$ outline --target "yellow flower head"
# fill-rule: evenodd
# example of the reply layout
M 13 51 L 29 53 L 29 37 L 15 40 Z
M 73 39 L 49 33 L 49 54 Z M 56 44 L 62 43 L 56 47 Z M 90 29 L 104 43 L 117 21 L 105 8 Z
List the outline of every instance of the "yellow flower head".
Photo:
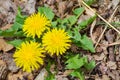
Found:
M 42 14 L 38 13 L 37 14 L 33 14 L 25 20 L 23 27 L 23 33 L 24 31 L 28 38 L 29 37 L 33 37 L 33 39 L 36 35 L 39 39 L 40 37 L 43 31 L 44 32 L 48 27 L 48 26 L 52 25 L 50 24 L 50 20 L 48 20 L 46 16 Z
M 70 42 L 71 42 L 70 38 L 64 30 L 62 29 L 56 30 L 58 29 L 53 29 L 52 31 L 48 31 L 43 37 L 42 42 L 43 40 L 43 46 L 46 48 L 44 49 L 48 51 L 49 54 L 50 52 L 50 55 L 56 54 L 58 57 L 59 54 L 63 55 L 61 54 L 65 53 L 66 50 L 69 49 L 70 45 L 69 41 Z
M 34 69 L 38 69 L 40 67 L 40 63 L 42 66 L 43 62 L 43 59 L 41 58 L 45 56 L 43 54 L 41 54 L 45 51 L 41 49 L 43 48 L 40 48 L 40 44 L 36 42 L 31 42 L 33 41 L 29 42 L 25 42 L 21 44 L 21 47 L 17 48 L 17 49 L 13 56 L 15 58 L 14 62 L 15 61 L 17 66 L 24 69 L 22 70 L 25 71 L 30 72 L 34 70 Z

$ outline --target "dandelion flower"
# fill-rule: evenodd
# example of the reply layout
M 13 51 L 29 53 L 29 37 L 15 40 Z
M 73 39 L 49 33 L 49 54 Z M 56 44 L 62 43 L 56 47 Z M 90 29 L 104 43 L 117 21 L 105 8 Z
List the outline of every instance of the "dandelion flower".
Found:
M 48 51 L 49 54 L 50 52 L 50 55 L 56 54 L 58 57 L 59 54 L 63 55 L 61 54 L 65 53 L 66 50 L 69 49 L 70 45 L 69 41 L 70 42 L 71 42 L 70 38 L 67 34 L 67 32 L 66 32 L 62 29 L 56 30 L 58 29 L 54 29 L 51 31 L 49 31 L 46 33 L 45 34 L 43 37 L 42 42 L 43 40 L 43 46 L 46 48 L 44 49 Z
M 33 41 L 29 42 L 26 42 L 22 43 L 20 47 L 18 48 L 17 49 L 13 56 L 14 57 L 14 61 L 15 61 L 17 66 L 24 69 L 22 70 L 24 71 L 31 72 L 32 71 L 39 68 L 41 64 L 42 65 L 43 65 L 43 61 L 42 57 L 44 57 L 44 55 L 42 54 L 44 51 L 41 47 L 40 49 L 40 44 L 36 42 L 31 42 Z
M 25 20 L 23 27 L 23 33 L 24 31 L 28 38 L 29 37 L 33 37 L 33 39 L 36 35 L 39 39 L 40 37 L 43 31 L 44 32 L 47 28 L 48 30 L 48 26 L 52 25 L 50 24 L 50 20 L 48 20 L 46 16 L 44 14 L 38 13 L 37 14 L 33 14 Z

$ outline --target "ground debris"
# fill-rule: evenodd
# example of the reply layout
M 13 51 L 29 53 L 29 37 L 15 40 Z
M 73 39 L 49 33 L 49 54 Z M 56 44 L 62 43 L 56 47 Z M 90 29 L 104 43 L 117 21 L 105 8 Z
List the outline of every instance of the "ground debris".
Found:
M 4 50 L 2 51 L 6 52 L 10 50 L 13 49 L 13 45 L 9 44 L 2 38 L 0 38 L 0 42 L 1 46 L 0 44 L 0 50 Z
M 115 42 L 117 42 L 119 43 L 120 38 L 118 34 L 113 30 L 108 27 L 100 42 L 96 48 L 96 53 L 92 54 L 90 54 L 87 50 L 86 52 L 81 50 L 82 49 L 72 44 L 71 48 L 70 48 L 73 53 L 79 53 L 83 55 L 88 57 L 89 61 L 91 60 L 95 60 L 96 62 L 96 67 L 89 73 L 85 73 L 86 79 L 87 80 L 120 80 L 120 76 L 119 78 L 120 72 L 120 44 L 108 46 L 111 44 Z M 73 9 L 79 7 L 78 1 L 76 0 L 0 0 L 0 28 L 1 30 L 5 30 L 9 29 L 12 25 L 15 19 L 16 13 L 17 15 L 17 10 L 18 6 L 20 6 L 22 13 L 22 14 L 29 15 L 35 12 L 37 12 L 37 8 L 41 6 L 47 6 L 51 8 L 57 17 L 60 17 L 62 20 L 64 17 L 68 17 L 73 14 L 72 13 Z M 36 74 L 36 72 L 30 73 L 23 72 L 21 69 L 16 66 L 12 56 L 13 56 L 14 52 L 13 46 L 9 44 L 7 44 L 7 38 L 6 41 L 3 37 L 1 38 L 0 39 L 0 80 L 5 80 L 6 77 L 7 79 L 8 80 L 44 80 L 48 73 L 45 68 L 39 69 Z M 96 4 L 91 5 L 91 9 L 92 8 L 105 19 L 108 20 L 110 16 L 116 7 L 119 6 L 120 2 L 119 0 L 100 0 L 95 3 Z M 62 64 L 64 60 L 63 61 L 61 56 L 60 59 L 56 60 L 57 61 L 57 65 L 51 65 L 50 70 L 55 76 L 56 80 L 78 80 L 78 79 L 73 77 L 69 77 L 69 74 L 74 70 L 67 70 L 65 69 L 65 65 Z M 92 37 L 94 41 L 95 44 L 96 42 L 100 36 L 106 25 L 103 21 L 98 18 L 97 18 L 95 23 L 94 26 L 93 33 Z M 79 17 L 77 23 L 81 23 L 80 22 L 89 18 L 94 14 L 89 9 L 85 8 L 85 12 Z M 120 21 L 120 8 L 118 8 L 118 12 L 117 10 L 113 19 L 112 18 L 112 23 L 114 23 L 116 25 L 116 21 L 118 24 Z M 84 30 L 81 31 L 82 34 L 85 34 L 90 35 L 89 30 L 89 29 L 91 26 L 92 25 L 88 25 L 88 29 Z M 58 70 L 56 74 L 55 70 L 56 66 Z M 120 31 L 119 25 L 118 25 L 116 26 Z M 82 4 L 79 5 L 82 6 Z
M 7 64 L 2 60 L 0 60 L 0 80 L 5 80 L 8 73 L 8 71 Z

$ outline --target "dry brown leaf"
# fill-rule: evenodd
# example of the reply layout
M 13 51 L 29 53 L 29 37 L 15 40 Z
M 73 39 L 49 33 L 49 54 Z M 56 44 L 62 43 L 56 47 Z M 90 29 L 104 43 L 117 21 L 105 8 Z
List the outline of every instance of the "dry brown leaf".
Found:
M 120 78 L 119 74 L 120 74 L 119 70 L 112 70 L 112 72 L 115 76 L 115 80 L 120 80 Z
M 0 10 L 1 14 L 8 15 L 8 11 L 10 10 L 10 7 L 14 9 L 14 12 L 16 7 L 15 4 L 10 0 L 0 0 Z
M 68 78 L 66 78 L 66 75 L 63 75 L 63 72 L 59 71 L 56 76 L 55 75 L 56 80 L 68 80 Z
M 106 40 L 102 40 L 101 43 L 103 43 L 99 46 L 102 48 L 104 54 L 108 54 L 107 48 L 108 46 L 108 42 Z
M 105 35 L 106 38 L 109 43 L 113 43 L 113 42 L 115 39 L 115 35 L 114 31 L 110 29 L 110 30 L 107 31 Z
M 67 5 L 66 7 L 67 2 L 65 1 L 63 2 L 59 2 L 58 7 L 58 13 L 59 13 L 61 18 L 62 18 L 65 12 Z
M 13 59 L 14 58 L 9 58 L 8 60 L 10 61 L 7 61 L 8 65 L 8 69 L 12 72 L 17 72 L 19 69 L 19 67 L 17 67 Z
M 96 55 L 94 55 L 95 60 L 104 60 L 105 56 L 106 57 L 104 53 L 101 53 L 100 56 Z
M 109 75 L 103 75 L 102 78 L 102 80 L 109 80 L 111 79 L 107 76 Z
M 14 20 L 17 12 L 17 8 L 15 4 L 15 3 L 12 2 L 12 0 L 0 0 L 0 12 L 2 16 L 6 16 L 5 17 L 6 22 L 4 23 L 12 23 Z
M 6 43 L 6 45 L 3 49 L 4 52 L 6 52 L 14 48 L 13 45 L 9 44 Z
M 66 76 L 67 76 L 72 72 L 75 70 L 67 70 L 62 74 Z
M 91 10 L 85 7 L 85 10 L 87 11 L 85 11 L 87 15 L 91 16 L 95 16 L 95 13 L 91 11 Z
M 2 60 L 0 60 L 0 65 L 6 65 L 6 63 Z
M 34 80 L 45 80 L 45 76 L 47 76 L 47 72 L 45 68 L 43 68 Z
M 21 0 L 19 1 L 27 2 L 29 0 Z
M 8 67 L 8 69 L 9 71 L 14 73 L 18 71 L 19 69 L 19 67 L 17 67 L 13 59 L 12 54 L 8 53 L 5 53 L 0 55 L 0 59 L 1 59 L 6 62 L 6 63 Z
M 112 0 L 112 2 L 108 5 L 108 9 L 112 8 L 111 7 L 111 5 L 114 10 L 116 7 L 120 2 L 120 0 Z
M 89 18 L 91 17 L 88 15 L 83 15 L 83 14 L 79 17 L 78 22 L 78 23 L 82 23 L 81 22 L 88 19 Z
M 117 62 L 109 61 L 105 64 L 107 64 L 107 67 L 111 68 L 109 69 L 114 69 L 114 71 L 117 67 L 116 63 Z
M 71 48 L 70 46 L 71 51 L 75 53 L 79 53 L 78 48 L 75 44 L 71 44 Z
M 112 78 L 111 80 L 117 80 L 115 78 L 115 74 L 113 74 L 113 71 L 112 73 L 109 69 L 107 72 L 108 76 Z
M 23 75 L 23 74 L 20 70 L 18 73 L 12 74 L 14 73 L 9 73 L 8 76 L 8 80 L 24 80 Z
M 90 31 L 91 35 L 91 38 L 93 38 L 94 43 L 98 44 L 95 42 L 97 42 L 99 38 L 101 33 L 102 33 L 103 29 L 103 27 L 101 26 L 97 26 L 94 30 L 95 25 L 94 21 L 91 25 L 91 33 Z M 93 34 L 92 35 L 92 33 L 93 33 Z
M 55 64 L 52 64 L 50 67 L 50 70 L 54 75 L 55 71 Z
M 102 80 L 97 74 L 95 77 L 95 80 Z
M 34 80 L 34 77 L 32 73 L 28 74 L 27 78 L 29 79 L 27 80 Z
M 59 76 L 58 77 L 57 75 L 56 80 L 68 80 L 68 78 Z
M 14 0 L 14 2 L 18 8 L 20 6 L 22 10 L 22 12 L 25 12 L 27 14 L 31 14 L 35 12 L 35 8 L 36 0 Z
M 0 80 L 5 80 L 6 77 L 8 72 L 7 66 L 5 62 L 2 61 L 4 60 L 0 60 Z
M 25 4 L 21 7 L 25 6 L 24 7 L 23 11 L 28 13 L 31 14 L 35 12 L 35 8 L 36 0 L 28 0 L 24 3 L 22 4 Z
M 99 68 L 101 69 L 99 70 L 103 73 L 101 74 L 106 74 L 108 69 L 108 68 L 105 63 L 106 62 L 102 62 Z
M 12 28 L 10 27 L 14 24 L 9 24 L 5 25 L 5 26 L 0 29 L 2 30 L 6 30 L 10 28 Z
M 10 50 L 14 48 L 13 45 L 9 44 L 7 44 L 5 40 L 1 38 L 0 39 L 0 50 L 3 50 L 5 52 Z
M 97 53 L 101 53 L 103 51 L 101 47 L 102 46 L 97 46 L 95 50 L 96 50 Z
M 55 0 L 43 0 L 45 4 L 46 3 L 50 5 L 52 5 L 57 1 Z

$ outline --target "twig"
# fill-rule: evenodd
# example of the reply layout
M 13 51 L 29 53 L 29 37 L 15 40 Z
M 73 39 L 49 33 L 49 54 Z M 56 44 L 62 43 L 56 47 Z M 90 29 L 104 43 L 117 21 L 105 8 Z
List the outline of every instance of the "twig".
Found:
M 93 12 L 101 19 L 113 29 L 120 34 L 120 31 L 118 30 L 107 21 L 101 16 L 97 13 L 90 7 L 82 0 L 82 3 Z M 79 1 L 80 3 L 80 0 Z
M 110 46 L 119 45 L 120 43 L 120 41 L 115 42 L 107 45 Z
M 106 25 L 103 31 L 98 39 L 98 41 L 96 43 L 95 48 L 96 48 L 101 39 L 107 28 L 107 27 Z
M 96 18 L 91 25 L 90 30 L 90 35 L 93 42 L 94 44 L 95 42 L 96 44 L 95 37 L 93 37 L 93 30 L 96 24 Z
M 106 30 L 108 26 L 107 24 L 105 27 L 98 40 L 96 43 L 95 48 L 96 48 L 102 37 Z M 117 6 L 116 8 L 110 17 L 108 21 L 109 22 L 111 22 L 113 17 L 114 17 L 114 15 L 116 12 L 118 8 Z

